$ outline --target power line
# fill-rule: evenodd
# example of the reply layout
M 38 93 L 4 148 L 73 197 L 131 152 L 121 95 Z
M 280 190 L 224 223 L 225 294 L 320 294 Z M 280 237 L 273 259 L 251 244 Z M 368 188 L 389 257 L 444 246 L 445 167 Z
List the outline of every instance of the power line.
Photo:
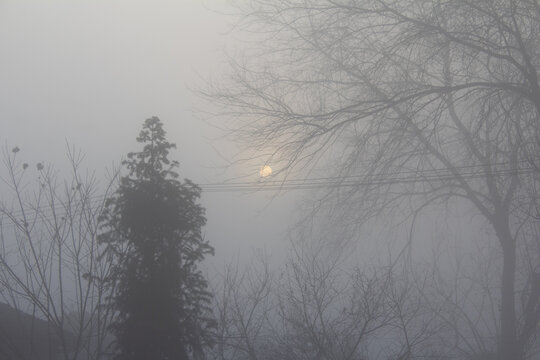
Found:
M 448 168 L 439 168 L 424 170 L 426 169 L 420 170 L 417 169 L 413 170 L 403 170 L 391 172 L 387 172 L 383 174 L 371 175 L 374 176 L 382 176 L 387 177 L 406 174 L 425 174 L 446 172 L 447 173 L 453 170 L 459 171 L 460 170 L 488 169 L 503 166 L 513 166 L 513 167 L 505 170 L 534 169 L 530 165 L 530 161 L 526 160 L 522 160 L 514 163 L 510 162 L 493 163 L 485 165 L 483 164 L 456 166 L 450 169 Z M 351 178 L 355 178 L 359 179 L 366 178 L 366 175 L 336 175 L 338 176 L 300 179 L 287 179 L 286 182 L 300 182 L 313 181 L 332 180 L 344 178 L 348 179 Z M 204 188 L 208 186 L 219 185 L 232 185 L 251 184 L 264 182 L 265 184 L 278 183 L 282 183 L 282 180 L 265 180 L 267 179 L 257 182 L 252 181 L 244 182 L 232 182 L 210 183 L 200 183 L 199 186 Z M 515 167 L 520 164 L 525 164 L 529 166 L 523 168 Z
M 495 170 L 472 171 L 455 173 L 448 169 L 436 169 L 432 171 L 406 172 L 402 172 L 397 176 L 388 176 L 387 174 L 368 176 L 347 176 L 310 179 L 272 181 L 244 182 L 217 184 L 202 184 L 201 186 L 205 192 L 257 191 L 295 190 L 300 189 L 312 189 L 328 187 L 358 187 L 388 185 L 415 183 L 439 182 L 460 179 L 469 180 L 477 178 L 490 177 L 500 177 L 533 173 L 538 170 L 532 167 L 526 168 L 518 168 Z M 405 176 L 400 175 L 406 173 L 411 175 Z
M 240 182 L 230 182 L 208 183 L 199 184 L 203 192 L 245 192 L 268 191 L 311 190 L 322 188 L 360 187 L 420 183 L 437 182 L 455 180 L 459 178 L 469 180 L 486 177 L 501 177 L 533 173 L 539 171 L 525 160 L 517 163 L 517 165 L 525 163 L 528 167 L 516 167 L 516 164 L 507 163 L 490 164 L 489 166 L 481 165 L 457 166 L 451 169 L 445 168 L 426 170 L 404 170 L 372 175 L 349 175 L 329 177 L 323 177 L 304 179 L 291 179 L 279 180 L 263 179 L 258 181 Z M 35 219 L 34 223 L 41 223 L 54 218 L 53 212 L 58 212 L 57 216 L 61 217 L 67 215 L 67 206 L 72 205 L 76 206 L 86 202 L 90 204 L 90 208 L 94 208 L 105 201 L 105 195 L 97 195 L 70 202 L 69 205 L 61 204 L 52 207 L 44 206 L 36 208 L 24 209 L 28 217 Z M 14 217 L 21 217 L 23 212 L 20 210 L 9 213 Z M 489 169 L 513 164 L 513 167 L 505 169 Z M 9 225 L 16 226 L 13 222 Z

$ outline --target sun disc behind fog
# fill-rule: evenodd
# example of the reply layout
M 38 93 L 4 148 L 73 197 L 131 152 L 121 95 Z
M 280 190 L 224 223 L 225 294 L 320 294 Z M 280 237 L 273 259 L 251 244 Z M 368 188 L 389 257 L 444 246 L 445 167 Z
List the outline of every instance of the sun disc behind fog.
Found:
M 261 177 L 266 177 L 271 175 L 272 173 L 272 168 L 270 166 L 266 165 L 261 168 L 259 173 Z

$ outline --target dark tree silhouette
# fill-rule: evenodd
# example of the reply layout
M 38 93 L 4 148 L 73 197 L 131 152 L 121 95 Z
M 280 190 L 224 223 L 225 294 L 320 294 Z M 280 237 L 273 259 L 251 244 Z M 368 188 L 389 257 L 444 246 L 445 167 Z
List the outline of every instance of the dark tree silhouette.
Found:
M 318 204 L 333 206 L 329 211 L 334 218 L 354 230 L 371 219 L 389 215 L 408 216 L 412 224 L 429 209 L 457 204 L 471 208 L 483 217 L 491 230 L 501 258 L 500 283 L 500 310 L 498 315 L 497 351 L 501 359 L 525 359 L 538 323 L 538 298 L 533 290 L 524 290 L 520 272 L 534 282 L 538 259 L 527 260 L 523 254 L 532 255 L 527 245 L 537 240 L 523 230 L 536 224 L 537 199 L 540 98 L 540 3 L 532 0 L 451 0 L 429 1 L 407 0 L 254 0 L 240 3 L 245 9 L 239 27 L 249 31 L 249 47 L 242 58 L 232 62 L 231 81 L 204 91 L 213 105 L 222 104 L 233 136 L 251 146 L 254 154 L 275 165 L 276 172 L 304 174 L 321 166 L 325 173 L 333 171 L 338 179 Z M 529 293 L 525 311 L 521 313 L 517 296 Z
M 1 165 L 0 228 L 0 359 L 37 360 L 44 359 L 81 360 L 100 359 L 108 343 L 108 326 L 112 317 L 112 310 L 103 307 L 112 290 L 102 286 L 102 279 L 108 278 L 112 268 L 110 262 L 100 259 L 97 237 L 99 228 L 98 218 L 106 204 L 104 198 L 108 197 L 117 176 L 117 169 L 112 169 L 111 178 L 101 183 L 96 177 L 82 171 L 84 155 L 68 144 L 66 156 L 70 170 L 66 177 L 55 167 L 39 163 L 30 165 L 24 161 L 19 147 L 10 148 L 6 146 L 0 150 Z M 97 196 L 98 191 L 105 197 Z
M 189 180 L 179 181 L 175 170 L 179 162 L 168 160 L 168 152 L 176 146 L 166 141 L 162 124 L 157 117 L 152 117 L 145 122 L 137 140 L 145 145 L 142 151 L 128 154 L 128 159 L 123 163 L 129 171 L 128 175 L 121 178 L 119 187 L 114 196 L 108 199 L 106 209 L 100 219 L 103 231 L 99 239 L 105 247 L 104 254 L 115 262 L 115 272 L 109 283 L 116 288 L 112 303 L 118 315 L 112 327 L 116 337 L 116 359 L 185 359 L 202 355 L 203 346 L 208 343 L 208 334 L 213 325 L 209 307 L 211 295 L 207 289 L 207 282 L 196 265 L 208 254 L 213 254 L 213 249 L 202 236 L 201 229 L 206 222 L 204 208 L 196 202 L 200 195 L 200 188 Z

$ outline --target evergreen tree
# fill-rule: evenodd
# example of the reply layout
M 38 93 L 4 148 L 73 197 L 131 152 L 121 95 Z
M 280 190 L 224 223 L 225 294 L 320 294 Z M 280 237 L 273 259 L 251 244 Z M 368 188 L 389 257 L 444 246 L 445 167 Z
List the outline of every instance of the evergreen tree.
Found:
M 152 117 L 145 122 L 137 140 L 145 145 L 142 151 L 128 154 L 128 159 L 123 162 L 129 172 L 122 180 L 114 196 L 108 199 L 106 209 L 100 219 L 103 231 L 99 239 L 105 247 L 104 253 L 115 263 L 114 275 L 108 283 L 116 289 L 110 303 L 118 314 L 112 328 L 116 338 L 117 360 L 153 360 L 170 359 L 181 360 L 202 355 L 203 346 L 208 343 L 210 329 L 214 326 L 209 305 L 212 296 L 207 289 L 207 282 L 196 265 L 208 254 L 213 254 L 213 249 L 203 237 L 201 231 L 206 222 L 204 208 L 197 203 L 201 189 L 189 180 L 179 181 L 175 171 L 179 162 L 168 160 L 168 152 L 176 146 L 166 141 L 162 124 L 157 117 Z

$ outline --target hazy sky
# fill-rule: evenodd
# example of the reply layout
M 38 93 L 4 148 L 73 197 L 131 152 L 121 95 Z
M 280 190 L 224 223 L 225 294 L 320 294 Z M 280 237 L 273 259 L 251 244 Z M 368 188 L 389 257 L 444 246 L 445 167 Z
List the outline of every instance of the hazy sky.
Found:
M 223 14 L 232 12 L 224 0 L 102 0 L 34 0 L 0 0 L 0 143 L 22 148 L 20 156 L 30 163 L 40 161 L 62 168 L 65 164 L 66 140 L 86 153 L 86 166 L 101 173 L 128 153 L 140 148 L 135 139 L 145 119 L 157 115 L 164 122 L 169 141 L 177 143 L 178 151 L 173 155 L 181 164 L 181 175 L 201 184 L 230 181 L 240 177 L 242 181 L 258 181 L 258 164 L 244 164 L 226 168 L 227 163 L 237 151 L 229 141 L 217 140 L 224 134 L 201 119 L 200 109 L 205 110 L 207 105 L 192 91 L 204 86 L 204 79 L 216 80 L 226 77 L 228 67 L 225 54 L 241 51 L 241 45 L 230 32 L 230 25 L 237 19 Z M 294 222 L 293 204 L 304 194 L 298 191 L 279 194 L 260 191 L 248 193 L 235 192 L 203 193 L 202 201 L 207 210 L 206 236 L 216 248 L 216 262 L 231 261 L 231 257 L 249 258 L 253 249 L 263 249 L 279 258 L 283 258 L 281 250 L 287 246 L 287 228 Z M 365 241 L 361 241 L 362 253 L 367 251 Z M 379 239 L 380 246 L 389 246 Z M 404 236 L 394 235 L 401 241 Z
M 200 183 L 219 183 L 237 176 L 249 176 L 243 179 L 257 181 L 257 168 L 244 166 L 224 169 L 227 157 L 234 153 L 233 148 L 223 141 L 215 140 L 222 134 L 199 118 L 193 110 L 204 106 L 191 89 L 202 87 L 202 79 L 219 79 L 227 68 L 224 54 L 237 48 L 227 33 L 232 19 L 219 12 L 227 9 L 223 1 L 179 0 L 170 1 L 96 0 L 89 1 L 63 0 L 0 0 L 0 140 L 3 146 L 19 146 L 22 150 L 20 155 L 30 162 L 42 161 L 60 167 L 65 165 L 66 140 L 86 153 L 86 166 L 101 172 L 128 152 L 139 149 L 135 139 L 145 118 L 157 115 L 164 122 L 169 141 L 177 143 L 178 151 L 174 156 L 181 162 L 181 175 Z M 203 194 L 203 203 L 207 209 L 208 224 L 206 233 L 220 258 L 227 259 L 242 250 L 264 248 L 270 251 L 281 246 L 291 218 L 292 199 L 295 195 L 290 193 L 274 198 L 272 193 L 228 193 Z

